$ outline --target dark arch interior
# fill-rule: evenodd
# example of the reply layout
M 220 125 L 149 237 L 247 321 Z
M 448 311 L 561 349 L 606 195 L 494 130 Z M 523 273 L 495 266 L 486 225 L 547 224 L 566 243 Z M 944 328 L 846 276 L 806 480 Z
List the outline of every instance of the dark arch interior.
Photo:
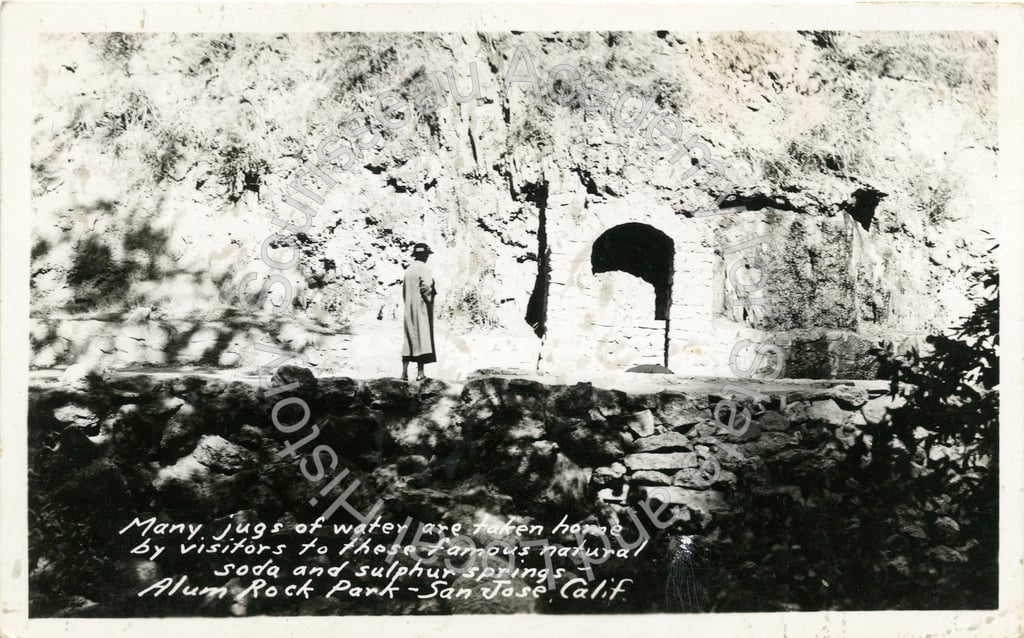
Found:
M 655 290 L 655 319 L 668 320 L 671 295 L 674 243 L 666 234 L 651 226 L 639 223 L 627 223 L 612 228 L 603 233 L 594 243 L 592 251 L 592 269 L 595 274 L 617 270 L 629 273 L 651 283 Z

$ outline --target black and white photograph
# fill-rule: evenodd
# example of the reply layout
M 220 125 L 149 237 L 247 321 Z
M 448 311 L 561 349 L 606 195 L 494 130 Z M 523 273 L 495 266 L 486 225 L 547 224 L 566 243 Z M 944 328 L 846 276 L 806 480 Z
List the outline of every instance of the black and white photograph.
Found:
M 1001 519 L 1019 520 L 1020 500 L 1000 506 L 1001 474 L 1021 460 L 1000 435 L 1000 253 L 1021 250 L 1003 217 L 1021 214 L 1020 189 L 1008 200 L 1000 138 L 1003 34 L 949 20 L 939 29 L 876 22 L 864 28 L 693 28 L 669 19 L 662 28 L 495 29 L 469 19 L 444 30 L 427 21 L 389 28 L 229 29 L 62 29 L 35 34 L 24 85 L 27 209 L 4 209 L 4 240 L 21 225 L 26 333 L 4 333 L 4 347 L 24 347 L 23 394 L 5 392 L 21 422 L 3 422 L 5 456 L 14 436 L 22 440 L 25 554 L 14 577 L 25 582 L 27 619 L 99 619 L 530 615 L 674 618 L 669 627 L 703 614 L 988 610 L 998 622 L 960 635 L 1011 635 L 1020 628 L 1019 601 L 1006 613 L 1007 577 L 1019 584 L 1018 539 L 1000 539 Z

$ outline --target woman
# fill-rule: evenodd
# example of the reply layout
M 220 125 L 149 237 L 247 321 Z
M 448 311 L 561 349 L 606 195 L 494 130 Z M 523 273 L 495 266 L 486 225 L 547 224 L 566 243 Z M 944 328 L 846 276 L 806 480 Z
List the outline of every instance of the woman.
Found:
M 426 379 L 423 365 L 437 361 L 434 344 L 433 312 L 436 289 L 432 275 L 426 264 L 431 251 L 425 243 L 416 243 L 411 254 L 414 260 L 404 273 L 403 293 L 404 303 L 404 339 L 402 355 L 403 367 L 402 380 L 408 380 L 408 367 L 410 362 L 416 361 L 418 370 L 417 382 Z

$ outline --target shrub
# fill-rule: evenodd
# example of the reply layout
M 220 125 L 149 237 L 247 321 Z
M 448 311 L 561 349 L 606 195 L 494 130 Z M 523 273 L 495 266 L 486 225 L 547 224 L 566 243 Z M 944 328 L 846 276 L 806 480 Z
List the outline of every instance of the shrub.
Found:
M 770 488 L 778 482 L 777 475 L 794 469 L 767 459 L 759 471 L 740 474 L 730 513 L 716 521 L 715 541 L 724 572 L 714 606 L 721 611 L 839 609 L 920 609 L 995 608 L 998 604 L 998 272 L 993 265 L 974 273 L 976 310 L 948 334 L 929 337 L 931 352 L 898 354 L 890 344 L 876 350 L 883 375 L 891 380 L 890 394 L 906 402 L 881 423 L 862 425 L 848 444 L 838 445 L 835 432 L 817 431 L 817 449 L 809 450 L 800 495 L 784 494 Z

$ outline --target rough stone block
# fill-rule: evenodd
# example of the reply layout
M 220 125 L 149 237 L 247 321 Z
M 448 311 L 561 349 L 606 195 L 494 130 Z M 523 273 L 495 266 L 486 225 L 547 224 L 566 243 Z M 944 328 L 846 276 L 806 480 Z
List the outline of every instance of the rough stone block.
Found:
M 571 386 L 557 386 L 553 388 L 547 400 L 546 408 L 549 414 L 553 415 L 571 417 L 580 417 L 589 415 L 590 410 L 594 407 L 595 389 L 591 383 L 578 383 Z
M 673 477 L 662 472 L 650 470 L 642 470 L 636 472 L 630 476 L 630 483 L 641 485 L 643 484 L 650 485 L 662 485 L 667 486 L 673 484 Z
M 512 423 L 504 433 L 505 437 L 512 440 L 524 439 L 537 440 L 544 438 L 545 434 L 545 424 L 541 421 L 527 416 Z
M 834 400 L 828 399 L 823 401 L 799 402 L 786 405 L 786 415 L 791 422 L 822 422 L 830 425 L 839 426 L 846 422 L 847 415 Z
M 627 455 L 624 460 L 627 468 L 632 471 L 647 470 L 680 469 L 698 466 L 697 454 L 692 452 L 685 453 L 678 452 L 676 453 L 640 453 Z
M 281 387 L 295 382 L 298 386 L 297 390 L 316 390 L 318 382 L 312 371 L 308 367 L 291 365 L 283 365 L 276 370 L 271 381 L 271 387 Z M 291 394 L 299 394 L 295 390 Z
M 55 419 L 65 426 L 70 426 L 86 428 L 94 426 L 98 421 L 98 417 L 88 408 L 82 406 L 71 404 L 55 409 L 53 415 Z
M 655 423 L 653 413 L 648 409 L 628 415 L 624 424 L 635 434 L 639 437 L 648 437 L 654 434 L 655 430 Z
M 590 467 L 607 465 L 621 458 L 629 441 L 629 436 L 611 426 L 605 421 L 572 420 L 557 422 L 553 428 L 549 422 L 549 437 L 553 437 L 571 458 L 582 465 Z
M 69 389 L 74 390 L 87 390 L 95 383 L 103 378 L 104 371 L 102 367 L 98 365 L 93 365 L 86 363 L 76 363 L 69 366 L 60 377 L 60 383 Z
M 713 466 L 710 465 L 706 467 L 681 470 L 672 477 L 671 485 L 685 488 L 701 490 L 707 489 L 712 485 L 719 485 L 734 484 L 738 477 L 732 472 L 719 468 L 718 473 L 714 472 Z
M 842 408 L 849 409 L 858 408 L 866 403 L 868 399 L 868 393 L 866 389 L 845 385 L 832 387 L 830 395 Z
M 705 406 L 700 405 L 686 395 L 664 392 L 659 395 L 658 417 L 667 427 L 673 428 L 697 423 L 708 416 L 704 410 Z
M 851 423 L 849 423 L 838 428 L 835 432 L 836 438 L 843 444 L 844 448 L 852 447 L 856 442 L 862 432 L 859 428 Z
M 889 411 L 903 406 L 906 402 L 904 398 L 899 396 L 895 397 L 886 395 L 866 402 L 861 409 L 861 413 L 866 421 L 871 424 L 877 424 L 882 422 Z
M 702 519 L 707 520 L 713 511 L 722 507 L 725 502 L 723 492 L 708 490 L 696 490 L 675 486 L 645 486 L 640 489 L 644 499 L 652 501 L 658 501 L 671 505 L 680 505 L 700 515 Z
M 628 396 L 625 392 L 616 390 L 596 389 L 595 408 L 603 417 L 616 416 L 622 415 L 625 411 L 624 406 L 628 405 L 630 401 Z
M 630 487 L 628 484 L 623 484 L 621 494 L 618 494 L 610 488 L 604 488 L 598 491 L 598 498 L 603 501 L 615 503 L 624 503 L 628 495 Z
M 626 468 L 620 463 L 617 462 L 607 467 L 598 467 L 592 472 L 591 480 L 595 485 L 602 486 L 613 484 L 618 482 L 625 476 Z
M 798 437 L 784 432 L 764 432 L 762 436 L 755 441 L 743 444 L 742 450 L 745 456 L 755 458 L 765 456 L 769 456 L 796 445 L 800 442 Z M 725 460 L 723 455 L 720 460 Z
M 781 431 L 788 430 L 790 426 L 789 420 L 782 414 L 773 410 L 769 410 L 759 417 L 757 421 L 763 431 Z
M 187 403 L 177 409 L 165 424 L 160 441 L 160 447 L 166 454 L 178 455 L 185 452 L 198 441 L 204 426 L 203 421 L 195 417 L 195 408 Z
M 197 462 L 221 473 L 233 473 L 253 464 L 252 454 L 247 450 L 217 435 L 205 435 L 200 440 L 193 454 Z
M 648 436 L 636 440 L 634 444 L 638 452 L 649 452 L 657 450 L 680 449 L 688 449 L 690 446 L 690 441 L 688 437 L 678 432 L 667 432 L 666 433 Z

